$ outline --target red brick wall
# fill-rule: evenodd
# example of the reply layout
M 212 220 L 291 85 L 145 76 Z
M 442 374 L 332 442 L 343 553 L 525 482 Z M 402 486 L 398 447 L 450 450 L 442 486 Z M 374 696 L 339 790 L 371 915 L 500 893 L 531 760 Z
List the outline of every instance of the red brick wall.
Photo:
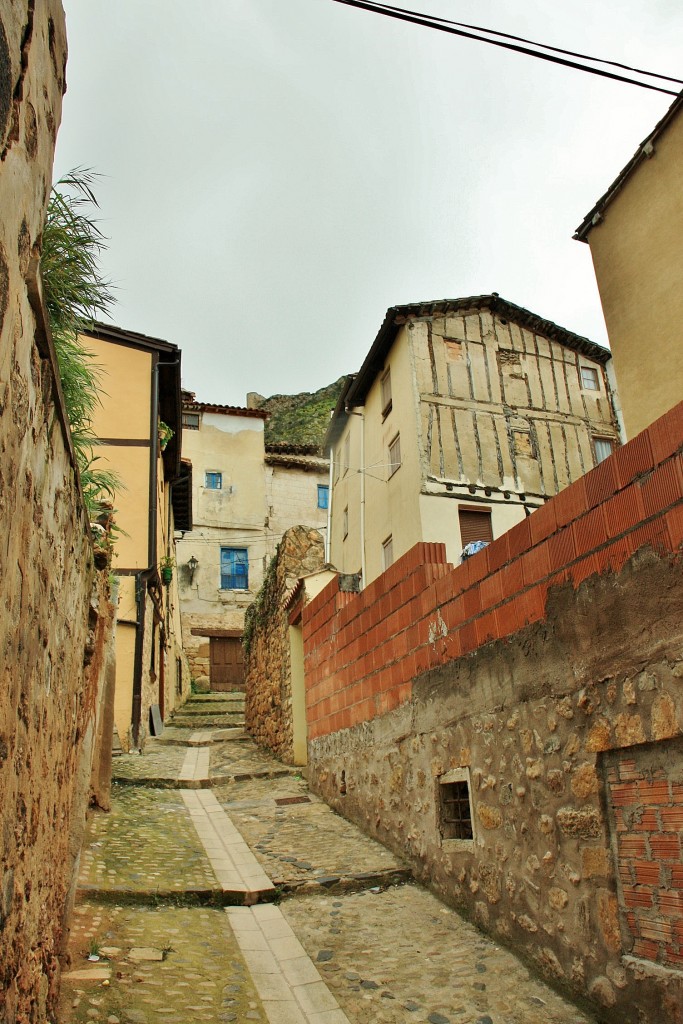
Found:
M 681 838 L 683 834 L 683 781 L 670 770 L 679 760 L 672 749 L 667 758 L 667 747 L 681 747 L 680 741 L 662 744 L 659 764 L 651 765 L 651 751 L 644 758 L 638 749 L 618 753 L 606 771 L 610 807 L 616 844 L 616 864 L 629 939 L 630 951 L 634 956 L 681 969 L 683 965 L 683 854 Z
M 683 402 L 601 464 L 463 565 L 454 567 L 445 561 L 445 545 L 419 543 L 360 594 L 340 593 L 335 579 L 303 611 L 309 738 L 313 739 L 362 723 L 387 712 L 411 698 L 413 679 L 423 672 L 471 652 L 491 640 L 508 637 L 527 624 L 543 619 L 549 588 L 571 581 L 575 588 L 591 574 L 619 570 L 635 551 L 647 544 L 662 552 L 678 552 L 683 544 Z

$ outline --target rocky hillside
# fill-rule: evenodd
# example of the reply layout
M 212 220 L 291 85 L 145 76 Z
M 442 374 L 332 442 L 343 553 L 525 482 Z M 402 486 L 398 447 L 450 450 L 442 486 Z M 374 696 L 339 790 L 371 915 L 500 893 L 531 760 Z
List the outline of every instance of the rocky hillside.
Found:
M 341 377 L 335 382 L 313 393 L 303 393 L 292 395 L 275 395 L 268 398 L 252 396 L 257 406 L 272 414 L 265 427 L 265 441 L 267 445 L 282 442 L 293 444 L 321 446 L 329 423 L 330 413 L 336 404 L 345 378 Z

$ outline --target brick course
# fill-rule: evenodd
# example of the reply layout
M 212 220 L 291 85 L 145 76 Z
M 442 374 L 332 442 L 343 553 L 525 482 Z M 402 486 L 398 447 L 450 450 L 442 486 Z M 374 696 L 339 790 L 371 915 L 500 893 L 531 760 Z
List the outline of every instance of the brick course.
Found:
M 306 661 L 309 734 L 312 740 L 336 730 L 335 721 L 318 685 L 324 671 L 331 691 L 340 695 L 340 711 L 349 709 L 353 724 L 376 717 L 382 702 L 372 699 L 387 691 L 387 677 L 405 701 L 411 698 L 410 680 L 426 667 L 433 668 L 492 641 L 507 638 L 526 625 L 544 619 L 549 590 L 571 579 L 575 588 L 595 573 L 618 572 L 635 552 L 647 544 L 659 552 L 678 552 L 683 540 L 683 402 L 612 456 L 467 562 L 456 567 L 446 562 L 444 544 L 419 542 L 360 594 L 340 593 L 336 579 L 304 609 L 303 628 Z M 369 681 L 370 693 L 359 700 L 352 684 L 360 677 Z

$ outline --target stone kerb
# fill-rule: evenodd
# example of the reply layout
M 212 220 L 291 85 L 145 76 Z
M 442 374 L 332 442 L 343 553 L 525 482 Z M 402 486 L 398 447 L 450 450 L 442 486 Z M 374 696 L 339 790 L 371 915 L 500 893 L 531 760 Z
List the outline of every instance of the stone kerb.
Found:
M 608 459 L 462 565 L 455 568 L 446 563 L 444 545 L 419 543 L 359 594 L 340 593 L 335 579 L 304 609 L 303 618 L 309 733 L 311 739 L 372 719 L 410 699 L 412 680 L 427 670 L 469 654 L 491 641 L 508 638 L 524 627 L 545 617 L 549 589 L 571 582 L 575 589 L 592 574 L 618 571 L 637 550 L 648 544 L 660 552 L 677 553 L 683 540 L 683 402 Z

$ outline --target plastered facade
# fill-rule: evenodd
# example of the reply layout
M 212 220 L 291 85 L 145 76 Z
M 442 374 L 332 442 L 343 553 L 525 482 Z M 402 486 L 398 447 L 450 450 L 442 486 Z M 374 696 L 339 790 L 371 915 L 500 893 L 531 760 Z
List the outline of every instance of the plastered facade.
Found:
M 199 429 L 183 429 L 183 457 L 192 463 L 192 491 L 193 529 L 176 538 L 179 586 L 185 646 L 193 678 L 210 674 L 209 638 L 193 634 L 192 630 L 219 629 L 243 630 L 245 612 L 261 585 L 268 560 L 266 528 L 267 511 L 264 466 L 264 414 L 259 411 L 204 406 L 200 403 L 185 403 L 183 407 L 199 417 Z M 242 589 L 221 587 L 221 548 L 246 549 L 248 564 L 247 586 Z M 220 474 L 220 487 L 207 487 L 207 474 Z M 198 566 L 193 575 L 187 566 L 191 557 L 197 558 Z
M 0 1020 L 5 1024 L 53 1019 L 59 987 L 59 956 L 68 922 L 69 895 L 75 881 L 100 710 L 101 682 L 111 620 L 106 574 L 94 571 L 91 536 L 74 467 L 75 463 L 41 291 L 39 272 L 39 246 L 52 172 L 54 142 L 61 115 L 66 49 L 63 7 L 53 0 L 4 4 L 0 21 L 0 394 L 0 638 L 3 677 L 0 692 Z
M 328 465 L 308 446 L 275 445 L 267 451 L 264 445 L 264 424 L 268 414 L 256 409 L 209 405 L 187 399 L 191 393 L 187 393 L 183 408 L 196 427 L 183 429 L 183 458 L 192 463 L 193 530 L 176 538 L 184 641 L 192 677 L 210 676 L 210 632 L 217 630 L 243 631 L 246 611 L 263 583 L 264 575 L 282 537 L 289 528 L 300 525 L 326 532 L 327 510 L 318 507 L 318 485 L 329 485 Z M 248 585 L 244 590 L 221 587 L 221 548 L 247 549 Z M 192 556 L 199 562 L 194 574 L 187 566 Z M 220 487 L 206 485 L 217 483 L 216 475 L 220 473 Z
M 479 303 L 479 307 L 456 309 L 443 302 L 444 315 L 397 315 L 395 336 L 388 351 L 375 357 L 372 382 L 347 411 L 338 410 L 333 450 L 334 474 L 330 560 L 343 573 L 357 573 L 365 566 L 365 582 L 371 582 L 385 569 L 383 548 L 390 537 L 395 559 L 420 540 L 445 543 L 449 560 L 457 561 L 463 548 L 458 509 L 490 510 L 494 539 L 596 464 L 595 438 L 619 444 L 619 435 L 605 363 L 610 353 L 578 337 L 574 348 L 526 325 L 532 315 L 519 309 L 520 323 L 510 317 L 511 303 L 497 311 Z M 391 466 L 390 444 L 399 437 L 401 460 L 398 470 Z M 390 374 L 391 406 L 385 411 L 382 381 Z M 582 370 L 593 373 L 596 389 L 588 390 L 582 383 Z
M 174 346 L 160 340 L 97 324 L 94 330 L 82 336 L 81 341 L 92 353 L 101 375 L 101 402 L 93 418 L 93 428 L 100 441 L 96 451 L 102 467 L 115 471 L 121 484 L 114 495 L 115 521 L 118 527 L 111 571 L 118 576 L 118 625 L 114 723 L 123 749 L 142 744 L 150 729 L 150 707 L 158 704 L 163 719 L 188 696 L 190 688 L 190 670 L 183 648 L 177 572 L 170 585 L 162 585 L 159 572 L 162 559 L 168 555 L 175 560 L 171 459 L 163 452 L 156 433 L 165 407 L 174 413 L 173 431 L 180 434 L 180 406 L 173 401 L 174 375 L 180 372 L 171 363 L 180 356 Z M 135 736 L 136 722 L 140 722 L 139 735 Z
M 683 300 L 680 287 L 683 264 L 680 241 L 683 230 L 683 104 L 679 98 L 615 183 L 577 235 L 589 243 L 614 362 L 627 437 L 636 435 L 680 400 L 683 384 Z
M 266 497 L 268 512 L 269 552 L 274 555 L 275 548 L 286 530 L 295 525 L 301 525 L 318 530 L 324 537 L 327 530 L 327 508 L 318 506 L 318 486 L 329 488 L 329 464 L 316 455 L 290 455 L 267 451 L 265 461 Z

